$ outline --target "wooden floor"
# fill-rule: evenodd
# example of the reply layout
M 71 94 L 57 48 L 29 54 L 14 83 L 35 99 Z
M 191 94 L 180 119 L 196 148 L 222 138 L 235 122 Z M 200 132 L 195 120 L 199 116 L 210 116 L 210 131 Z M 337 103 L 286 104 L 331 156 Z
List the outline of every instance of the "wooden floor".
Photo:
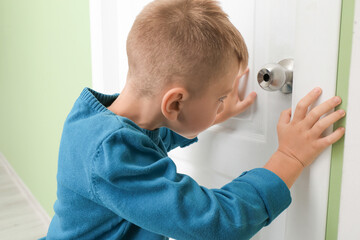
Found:
M 50 220 L 48 216 L 41 207 L 5 159 L 0 152 L 0 240 L 32 240 L 37 239 L 46 235 L 47 230 Z

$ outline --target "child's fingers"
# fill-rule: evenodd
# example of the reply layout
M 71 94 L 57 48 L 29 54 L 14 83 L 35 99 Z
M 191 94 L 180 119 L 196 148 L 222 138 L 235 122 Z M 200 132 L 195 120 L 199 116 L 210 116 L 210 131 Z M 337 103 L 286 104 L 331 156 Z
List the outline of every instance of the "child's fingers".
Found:
M 278 123 L 281 124 L 286 124 L 290 122 L 291 116 L 291 108 L 287 109 L 281 112 L 280 117 Z
M 319 88 L 317 87 L 311 91 L 303 98 L 299 101 L 296 107 L 294 114 L 293 121 L 295 122 L 300 121 L 304 119 L 307 113 L 309 106 L 317 100 L 321 93 L 321 88 Z
M 341 127 L 337 129 L 334 132 L 327 136 L 318 140 L 320 145 L 322 149 L 324 149 L 329 146 L 333 144 L 339 140 L 344 134 L 345 132 L 345 128 Z
M 235 94 L 235 92 L 237 97 L 239 89 L 240 78 L 237 78 L 235 81 L 234 86 L 232 90 L 231 94 Z
M 338 110 L 325 117 L 321 119 L 317 122 L 314 125 L 311 130 L 315 137 L 319 137 L 325 130 L 333 124 L 340 119 L 345 116 L 345 111 L 343 110 Z
M 244 72 L 240 73 L 239 74 L 237 77 L 237 78 L 241 79 L 240 78 L 249 73 L 249 67 L 247 67 Z M 240 70 L 241 72 L 241 69 Z
M 236 106 L 237 110 L 235 110 L 239 113 L 241 113 L 242 112 L 252 104 L 253 104 L 255 100 L 257 95 L 256 92 L 252 92 L 243 100 L 238 102 Z
M 326 101 L 312 109 L 307 115 L 305 119 L 305 122 L 308 128 L 310 128 L 315 124 L 316 124 L 320 117 L 334 108 L 341 103 L 341 98 L 340 98 L 336 96 Z
M 245 75 L 249 73 L 249 68 L 246 68 L 245 71 L 241 72 L 243 70 L 241 69 L 240 68 L 238 75 L 236 76 L 236 80 L 240 79 Z

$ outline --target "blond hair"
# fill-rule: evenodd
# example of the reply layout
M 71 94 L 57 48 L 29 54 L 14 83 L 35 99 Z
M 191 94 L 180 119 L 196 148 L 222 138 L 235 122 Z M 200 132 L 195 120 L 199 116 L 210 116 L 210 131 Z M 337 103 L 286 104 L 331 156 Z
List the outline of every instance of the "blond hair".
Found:
M 204 88 L 215 78 L 223 74 L 230 61 L 236 55 L 242 67 L 247 66 L 248 62 L 248 53 L 246 45 L 240 33 L 229 20 L 227 14 L 223 12 L 218 3 L 212 0 L 155 0 L 146 6 L 137 17 L 128 36 L 127 43 L 127 51 L 129 68 L 128 81 L 143 95 L 153 96 L 166 84 L 176 81 L 181 81 L 187 87 L 196 91 L 199 87 Z

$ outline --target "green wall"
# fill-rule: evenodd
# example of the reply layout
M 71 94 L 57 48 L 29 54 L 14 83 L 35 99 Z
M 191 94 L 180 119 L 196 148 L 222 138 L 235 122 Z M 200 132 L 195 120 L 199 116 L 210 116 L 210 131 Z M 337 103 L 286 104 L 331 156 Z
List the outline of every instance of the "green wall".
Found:
M 0 150 L 51 217 L 53 213 L 53 204 L 56 199 L 56 182 L 57 158 L 63 123 L 75 100 L 85 86 L 91 86 L 90 26 L 89 21 L 89 5 L 88 0 L 0 0 Z

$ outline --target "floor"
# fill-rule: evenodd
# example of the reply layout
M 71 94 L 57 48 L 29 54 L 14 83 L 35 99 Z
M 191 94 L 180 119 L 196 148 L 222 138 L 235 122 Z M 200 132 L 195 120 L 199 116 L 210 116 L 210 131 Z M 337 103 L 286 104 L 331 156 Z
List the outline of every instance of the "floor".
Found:
M 32 240 L 37 239 L 46 235 L 47 230 L 50 220 L 49 216 L 44 211 L 21 180 L 16 174 L 4 157 L 0 154 L 0 240 Z

